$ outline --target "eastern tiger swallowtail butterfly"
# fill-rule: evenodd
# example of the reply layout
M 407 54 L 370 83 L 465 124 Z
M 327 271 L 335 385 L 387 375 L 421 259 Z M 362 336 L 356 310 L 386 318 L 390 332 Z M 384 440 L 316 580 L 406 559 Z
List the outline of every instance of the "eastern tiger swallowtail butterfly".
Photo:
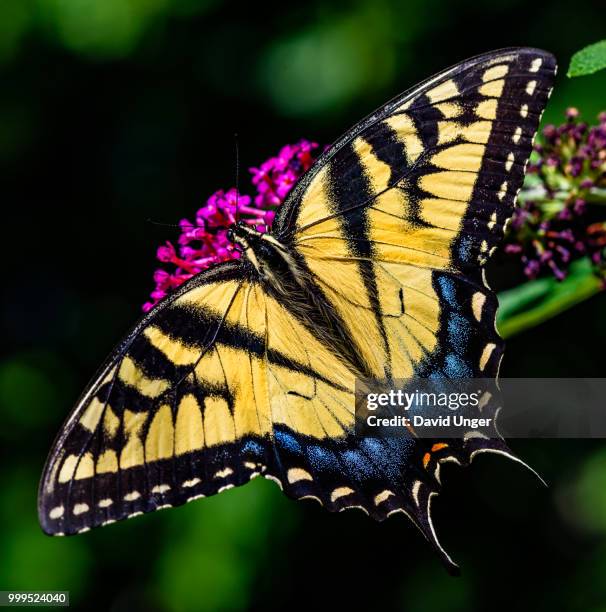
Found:
M 439 440 L 364 438 L 354 433 L 354 383 L 356 376 L 384 380 L 411 377 L 496 377 L 504 346 L 495 329 L 496 298 L 483 280 L 483 266 L 501 239 L 521 187 L 534 136 L 553 83 L 556 66 L 553 56 L 537 49 L 513 48 L 484 54 L 451 67 L 390 101 L 358 124 L 328 149 L 301 179 L 280 208 L 269 234 L 261 234 L 243 224 L 232 227 L 232 237 L 244 256 L 198 274 L 144 316 L 94 377 L 57 437 L 44 470 L 39 492 L 39 517 L 44 532 L 54 535 L 70 534 L 224 491 L 260 475 L 275 481 L 291 498 L 316 500 L 331 512 L 357 506 L 378 521 L 402 511 L 417 525 L 448 565 L 453 563 L 438 542 L 430 517 L 430 501 L 439 488 L 439 464 L 450 461 L 465 465 L 480 452 L 510 453 L 499 437 Z

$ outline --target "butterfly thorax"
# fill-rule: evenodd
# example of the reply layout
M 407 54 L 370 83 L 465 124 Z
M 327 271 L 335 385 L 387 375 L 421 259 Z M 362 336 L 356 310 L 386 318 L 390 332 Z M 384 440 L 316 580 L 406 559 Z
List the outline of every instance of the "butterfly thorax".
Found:
M 228 236 L 231 241 L 238 246 L 245 260 L 251 267 L 257 277 L 266 284 L 270 285 L 278 293 L 284 294 L 292 289 L 290 281 L 294 280 L 296 284 L 302 284 L 300 277 L 301 270 L 286 246 L 282 244 L 272 236 L 266 233 L 262 233 L 243 223 L 236 223 L 229 229 Z

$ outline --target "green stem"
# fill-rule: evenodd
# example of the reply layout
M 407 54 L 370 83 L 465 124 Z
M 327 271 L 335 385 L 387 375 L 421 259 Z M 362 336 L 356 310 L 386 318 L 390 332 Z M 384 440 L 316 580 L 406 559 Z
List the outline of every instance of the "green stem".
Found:
M 500 307 L 497 316 L 497 327 L 502 337 L 508 338 L 550 319 L 577 304 L 599 293 L 602 289 L 602 282 L 594 275 L 590 260 L 585 258 L 572 264 L 567 278 L 560 282 L 553 278 L 545 278 L 527 282 L 520 286 L 500 293 L 499 298 Z
M 602 188 L 592 188 L 586 198 L 588 202 L 596 204 L 606 204 L 606 189 Z

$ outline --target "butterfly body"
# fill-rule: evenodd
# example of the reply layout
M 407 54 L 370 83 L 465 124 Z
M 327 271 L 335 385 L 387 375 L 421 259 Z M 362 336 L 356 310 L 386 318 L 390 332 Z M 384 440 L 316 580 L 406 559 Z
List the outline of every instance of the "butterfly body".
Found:
M 294 317 L 330 349 L 338 359 L 351 369 L 356 376 L 367 377 L 371 376 L 365 363 L 360 357 L 346 330 L 345 324 L 324 297 L 320 288 L 315 285 L 312 274 L 296 251 L 288 243 L 282 244 L 269 233 L 262 233 L 244 224 L 235 224 L 230 230 L 230 235 L 235 243 L 239 245 L 244 259 L 242 265 L 248 269 L 249 278 L 262 286 L 264 291 L 279 301 L 287 300 L 290 310 Z
M 298 279 L 298 271 L 292 256 L 288 251 L 287 247 L 279 242 L 267 233 L 262 233 L 244 223 L 236 223 L 229 228 L 228 236 L 233 243 L 237 244 L 247 263 L 256 276 L 258 280 L 267 281 L 274 291 L 287 295 L 290 287 L 283 286 L 284 281 L 291 285 L 287 279 L 288 274 Z
M 302 300 L 308 286 L 308 276 L 304 267 L 290 247 L 278 241 L 270 233 L 262 233 L 242 223 L 232 225 L 228 234 L 234 243 L 238 245 L 243 257 L 242 265 L 246 268 L 250 279 L 263 285 L 265 289 L 279 299 L 290 299 L 298 302 Z
M 243 256 L 198 274 L 151 310 L 115 350 L 81 397 L 52 448 L 39 489 L 39 517 L 44 530 L 51 534 L 72 534 L 110 522 L 217 493 L 261 475 L 274 480 L 294 499 L 314 499 L 332 512 L 357 507 L 379 521 L 400 512 L 410 517 L 449 565 L 453 563 L 437 541 L 429 506 L 440 485 L 440 466 L 447 461 L 465 465 L 482 451 L 512 456 L 496 429 L 492 436 L 465 435 L 461 440 L 419 440 L 411 432 L 396 439 L 355 436 L 355 379 L 390 381 L 415 377 L 438 379 L 496 377 L 504 348 L 495 328 L 497 300 L 484 281 L 483 267 L 502 237 L 522 181 L 539 120 L 552 86 L 556 60 L 544 51 L 524 48 L 495 51 L 455 65 L 387 103 L 331 146 L 302 178 L 279 209 L 270 232 L 264 234 L 238 223 L 229 234 Z M 489 406 L 481 416 L 494 417 Z

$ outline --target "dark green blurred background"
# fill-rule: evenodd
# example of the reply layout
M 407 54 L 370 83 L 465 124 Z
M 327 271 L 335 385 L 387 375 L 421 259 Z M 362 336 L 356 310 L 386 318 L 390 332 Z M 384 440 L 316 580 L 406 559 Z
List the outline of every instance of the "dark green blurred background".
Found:
M 482 457 L 468 470 L 447 469 L 445 490 L 436 503 L 435 523 L 446 547 L 462 565 L 462 578 L 449 577 L 415 529 L 400 517 L 379 525 L 356 512 L 333 516 L 311 504 L 290 502 L 267 480 L 210 499 L 68 539 L 45 537 L 36 518 L 36 484 L 52 439 L 83 386 L 106 354 L 137 318 L 151 288 L 156 245 L 176 235 L 173 229 L 148 223 L 147 218 L 170 223 L 191 215 L 211 192 L 234 184 L 234 131 L 239 133 L 242 168 L 261 162 L 284 144 L 304 136 L 327 144 L 384 101 L 432 73 L 466 57 L 498 47 L 532 44 L 557 54 L 563 74 L 573 51 L 606 35 L 603 0 L 516 1 L 364 0 L 358 2 L 230 3 L 213 0 L 1 0 L 0 5 L 0 148 L 3 242 L 2 359 L 0 363 L 0 494 L 0 589 L 59 589 L 71 591 L 73 607 L 90 610 L 263 610 L 312 607 L 412 610 L 606 610 L 606 444 L 600 441 L 514 441 L 511 446 L 551 483 L 546 490 L 523 468 L 496 457 Z M 604 376 L 606 296 L 602 295 L 509 342 L 503 376 Z M 589 120 L 606 107 L 606 73 L 572 81 L 560 76 L 545 119 L 558 121 L 566 105 L 576 105 Z M 498 266 L 491 274 L 500 288 L 513 282 Z

